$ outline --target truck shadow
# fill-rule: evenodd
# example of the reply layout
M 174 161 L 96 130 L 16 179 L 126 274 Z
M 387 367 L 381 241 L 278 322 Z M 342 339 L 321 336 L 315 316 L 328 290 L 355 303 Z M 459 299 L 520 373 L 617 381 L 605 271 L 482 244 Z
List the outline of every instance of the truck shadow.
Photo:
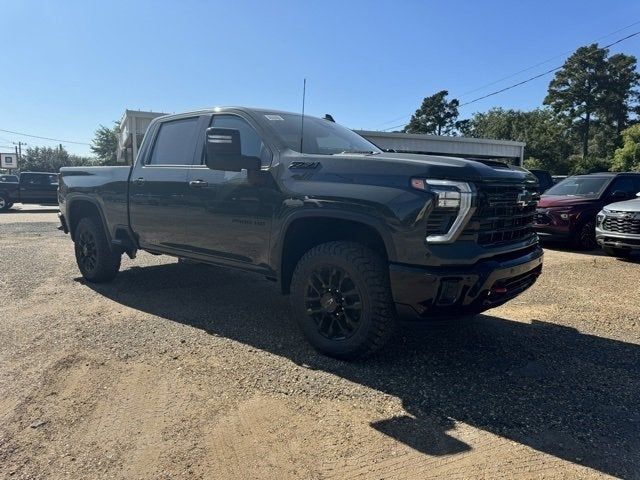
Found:
M 287 358 L 308 368 L 321 370 L 399 398 L 409 415 L 391 418 L 373 423 L 371 427 L 426 454 L 447 455 L 474 448 L 446 433 L 459 421 L 549 454 L 617 477 L 638 478 L 640 473 L 640 346 L 586 334 L 542 320 L 521 323 L 486 315 L 462 329 L 430 329 L 414 324 L 403 325 L 400 332 L 382 353 L 362 363 L 344 363 L 318 354 L 308 347 L 289 315 L 286 299 L 280 296 L 275 285 L 249 274 L 201 266 L 166 264 L 157 266 L 133 268 L 123 271 L 113 283 L 88 286 L 100 294 L 126 306 L 244 343 Z

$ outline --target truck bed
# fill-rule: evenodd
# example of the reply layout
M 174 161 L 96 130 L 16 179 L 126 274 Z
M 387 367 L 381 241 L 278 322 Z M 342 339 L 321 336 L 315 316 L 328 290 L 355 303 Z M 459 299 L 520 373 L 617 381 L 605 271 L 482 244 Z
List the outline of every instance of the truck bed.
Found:
M 76 202 L 90 202 L 96 205 L 104 216 L 103 220 L 109 231 L 109 235 L 113 238 L 118 227 L 128 226 L 127 191 L 127 187 L 131 166 L 108 166 L 106 167 L 65 167 L 60 169 L 59 190 L 60 208 L 66 219 L 73 218 L 69 213 L 69 208 L 75 208 Z

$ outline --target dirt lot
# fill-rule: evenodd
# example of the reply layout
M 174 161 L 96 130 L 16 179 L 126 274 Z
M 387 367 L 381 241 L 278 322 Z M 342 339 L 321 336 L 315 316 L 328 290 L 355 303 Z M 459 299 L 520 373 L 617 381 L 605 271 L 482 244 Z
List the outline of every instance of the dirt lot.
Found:
M 98 287 L 83 283 L 75 266 L 70 239 L 55 229 L 56 213 L 41 209 L 0 215 L 0 478 L 270 478 L 580 478 L 610 476 L 640 479 L 640 264 L 594 255 L 547 249 L 545 270 L 539 282 L 520 298 L 461 329 L 436 329 L 406 324 L 384 352 L 365 363 L 348 364 L 322 357 L 307 346 L 288 314 L 286 299 L 277 294 L 275 285 L 259 277 L 207 267 L 178 265 L 173 259 L 142 254 L 135 262 L 126 261 L 116 282 Z

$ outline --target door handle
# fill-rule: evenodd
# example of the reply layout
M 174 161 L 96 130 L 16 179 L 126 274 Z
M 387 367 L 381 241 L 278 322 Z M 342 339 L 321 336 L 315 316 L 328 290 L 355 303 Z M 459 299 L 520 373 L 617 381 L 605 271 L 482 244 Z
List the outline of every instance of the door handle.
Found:
M 198 179 L 199 180 L 195 180 L 189 181 L 189 186 L 193 188 L 199 188 L 206 187 L 208 186 L 208 182 Z
M 134 182 L 135 184 L 140 186 L 144 184 L 145 182 L 144 178 L 140 177 L 134 180 Z

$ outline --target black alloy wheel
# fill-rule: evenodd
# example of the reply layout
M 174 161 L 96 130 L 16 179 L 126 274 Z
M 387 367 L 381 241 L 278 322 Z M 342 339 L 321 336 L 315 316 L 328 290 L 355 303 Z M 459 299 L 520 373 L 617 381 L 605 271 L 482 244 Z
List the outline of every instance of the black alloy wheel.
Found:
M 80 234 L 76 242 L 76 252 L 77 260 L 81 267 L 88 272 L 93 272 L 96 268 L 98 260 L 96 246 L 96 240 L 91 232 L 87 230 L 83 230 Z
M 314 246 L 302 256 L 293 272 L 290 290 L 290 299 L 294 316 L 307 340 L 321 353 L 345 360 L 367 357 L 380 349 L 390 338 L 396 326 L 396 313 L 389 283 L 388 266 L 380 254 L 358 243 L 346 241 L 333 241 Z
M 358 328 L 362 317 L 362 305 L 361 294 L 354 281 L 346 271 L 335 265 L 324 265 L 314 270 L 308 278 L 304 300 L 307 313 L 315 322 L 318 334 L 329 340 L 344 340 L 352 337 Z

